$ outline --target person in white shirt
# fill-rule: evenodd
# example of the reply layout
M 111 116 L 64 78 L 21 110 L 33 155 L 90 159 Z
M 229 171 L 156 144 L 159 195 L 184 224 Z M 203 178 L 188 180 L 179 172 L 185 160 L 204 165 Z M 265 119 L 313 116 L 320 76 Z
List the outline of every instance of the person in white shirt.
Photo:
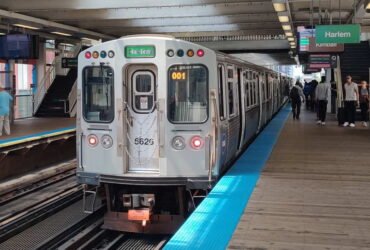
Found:
M 325 81 L 325 77 L 318 85 L 316 88 L 315 93 L 316 102 L 318 102 L 318 114 L 319 118 L 317 122 L 318 125 L 325 125 L 326 116 L 328 100 L 329 100 L 330 91 L 330 87 L 332 87 L 327 83 Z
M 349 74 L 346 78 L 346 83 L 344 84 L 345 96 L 344 103 L 344 107 L 346 115 L 346 120 L 343 125 L 345 127 L 349 125 L 351 127 L 355 127 L 355 123 L 356 105 L 359 105 L 359 96 L 358 87 L 356 83 L 352 82 L 352 78 Z

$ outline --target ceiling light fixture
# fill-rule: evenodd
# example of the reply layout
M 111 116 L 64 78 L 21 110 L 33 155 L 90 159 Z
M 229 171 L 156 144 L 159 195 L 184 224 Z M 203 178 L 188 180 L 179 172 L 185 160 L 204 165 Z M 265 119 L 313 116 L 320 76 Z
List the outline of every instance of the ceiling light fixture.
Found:
M 291 32 L 287 32 L 285 33 L 286 37 L 292 37 L 293 35 L 293 33 Z
M 288 24 L 284 24 L 286 25 L 282 25 L 283 30 L 286 31 L 291 31 L 291 26 Z
M 289 41 L 293 42 L 295 39 L 293 37 L 289 37 L 288 40 Z
M 289 17 L 286 15 L 279 15 L 278 18 L 281 23 L 285 23 L 289 22 Z
M 285 0 L 273 0 L 273 6 L 276 12 L 279 12 L 286 11 L 286 7 Z
M 16 24 L 12 24 L 15 26 L 28 29 L 36 30 L 40 29 L 40 28 L 32 26 L 21 24 L 17 24 L 19 23 Z
M 60 32 L 50 32 L 57 35 L 68 36 L 73 36 L 71 34 Z
M 364 7 L 365 5 L 366 12 L 370 13 L 370 0 L 368 0 L 366 1 Z
M 5 33 L 0 32 L 0 35 L 5 35 Z

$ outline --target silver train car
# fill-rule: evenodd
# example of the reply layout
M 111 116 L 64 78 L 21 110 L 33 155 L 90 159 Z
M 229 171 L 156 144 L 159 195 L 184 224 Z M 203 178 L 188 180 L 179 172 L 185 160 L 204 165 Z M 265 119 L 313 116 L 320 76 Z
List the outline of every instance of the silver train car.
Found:
M 287 99 L 286 90 L 292 79 L 275 72 L 192 43 L 165 36 L 141 35 L 124 37 L 91 47 L 80 53 L 78 60 L 78 95 L 77 138 L 78 160 L 77 177 L 79 182 L 85 184 L 84 197 L 91 194 L 95 197 L 99 187 L 103 190 L 107 204 L 107 210 L 104 220 L 104 228 L 130 232 L 171 233 L 175 231 L 197 204 L 197 199 L 205 196 L 231 164 L 279 109 Z M 87 201 L 84 208 L 87 212 L 93 212 Z

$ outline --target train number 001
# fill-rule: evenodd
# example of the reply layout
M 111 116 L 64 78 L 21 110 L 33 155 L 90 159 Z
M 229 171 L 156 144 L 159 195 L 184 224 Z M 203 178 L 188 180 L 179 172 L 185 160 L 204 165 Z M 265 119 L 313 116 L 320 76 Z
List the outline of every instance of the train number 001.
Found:
M 171 76 L 172 80 L 186 80 L 186 74 L 187 73 L 183 72 L 176 71 L 172 73 Z
M 134 139 L 134 144 L 137 145 L 154 145 L 154 139 L 146 138 L 138 137 Z

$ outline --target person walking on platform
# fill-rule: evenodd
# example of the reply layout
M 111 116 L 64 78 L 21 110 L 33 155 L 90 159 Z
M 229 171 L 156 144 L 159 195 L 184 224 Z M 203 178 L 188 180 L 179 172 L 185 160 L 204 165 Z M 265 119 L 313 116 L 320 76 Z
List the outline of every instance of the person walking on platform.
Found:
M 363 122 L 363 126 L 366 127 L 369 125 L 367 123 L 368 119 L 369 101 L 369 92 L 366 81 L 362 81 L 361 84 L 361 88 L 359 93 L 359 97 L 361 112 L 361 117 Z
M 5 90 L 1 85 L 0 87 L 0 136 L 2 136 L 3 128 L 4 130 L 6 135 L 10 135 L 10 124 L 9 119 L 10 107 L 10 103 L 13 99 L 11 95 L 7 92 Z
M 315 93 L 316 102 L 318 103 L 318 119 L 317 124 L 320 125 L 325 125 L 326 116 L 328 100 L 329 100 L 330 89 L 330 85 L 323 80 L 318 85 L 316 88 Z
M 346 78 L 346 82 L 344 85 L 345 96 L 344 103 L 344 107 L 346 115 L 346 120 L 343 125 L 345 127 L 349 126 L 351 127 L 355 127 L 355 125 L 356 103 L 358 106 L 359 102 L 359 94 L 358 87 L 356 83 L 352 82 L 352 78 L 349 74 Z
M 290 94 L 289 94 L 291 101 L 293 116 L 294 121 L 295 119 L 299 120 L 301 104 L 303 100 L 303 104 L 305 99 L 302 88 L 301 89 L 299 81 L 297 81 L 290 91 Z

